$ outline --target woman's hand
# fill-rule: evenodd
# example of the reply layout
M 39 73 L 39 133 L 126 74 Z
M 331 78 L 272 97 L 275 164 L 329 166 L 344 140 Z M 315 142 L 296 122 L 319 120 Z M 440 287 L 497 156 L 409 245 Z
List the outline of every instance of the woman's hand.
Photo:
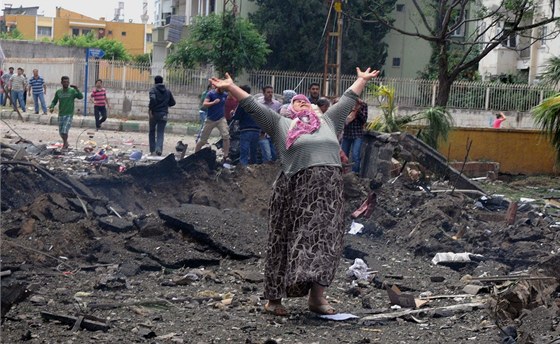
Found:
M 368 81 L 378 76 L 380 72 L 378 71 L 380 70 L 373 70 L 373 72 L 369 66 L 365 71 L 363 71 L 358 67 L 356 67 L 357 76 L 358 78 L 362 78 L 367 81 Z
M 212 85 L 217 88 L 228 91 L 230 86 L 234 85 L 234 83 L 232 79 L 228 73 L 225 73 L 225 77 L 224 79 L 220 79 L 215 77 L 210 78 L 209 80 Z

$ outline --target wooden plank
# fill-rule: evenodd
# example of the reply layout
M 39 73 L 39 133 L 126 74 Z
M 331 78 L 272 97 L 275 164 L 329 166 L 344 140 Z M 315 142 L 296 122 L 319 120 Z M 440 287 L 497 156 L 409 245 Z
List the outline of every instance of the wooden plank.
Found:
M 80 320 L 80 318 L 84 318 L 79 325 L 82 328 L 92 331 L 99 331 L 97 330 L 106 331 L 109 329 L 109 325 L 104 322 L 99 321 L 90 319 L 94 317 L 87 317 L 83 316 L 77 317 L 63 315 L 42 311 L 40 314 L 43 319 L 48 320 L 53 320 L 58 321 L 64 324 L 69 325 L 74 327 Z
M 431 313 L 439 311 L 450 311 L 454 313 L 466 312 L 475 309 L 485 307 L 485 303 L 479 302 L 475 302 L 471 303 L 468 303 L 456 305 L 440 307 L 419 309 L 410 310 L 395 312 L 377 314 L 364 317 L 360 319 L 360 324 L 369 321 L 382 321 L 393 320 L 405 316 L 409 315 L 413 315 L 423 313 Z

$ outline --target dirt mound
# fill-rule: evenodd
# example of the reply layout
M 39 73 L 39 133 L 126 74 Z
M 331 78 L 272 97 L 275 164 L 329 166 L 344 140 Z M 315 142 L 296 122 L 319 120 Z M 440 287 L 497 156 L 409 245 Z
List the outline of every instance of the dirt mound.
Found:
M 327 322 L 308 313 L 304 299 L 289 300 L 290 318 L 278 319 L 262 314 L 261 292 L 268 205 L 273 183 L 279 171 L 277 164 L 228 169 L 216 165 L 216 154 L 208 148 L 177 162 L 172 155 L 156 163 L 129 165 L 124 172 L 119 166 L 107 164 L 94 168 L 56 158 L 45 163 L 4 160 L 1 166 L 2 216 L 2 271 L 10 270 L 2 280 L 2 288 L 14 296 L 2 325 L 5 342 L 32 341 L 66 341 L 86 343 L 117 341 L 143 342 L 148 340 L 199 343 L 234 342 L 238 343 L 291 342 L 359 343 L 384 342 L 496 342 L 505 337 L 499 327 L 512 324 L 526 343 L 559 336 L 558 296 L 556 263 L 560 246 L 556 210 L 543 200 L 519 203 L 515 219 L 505 216 L 510 203 L 505 197 L 476 197 L 452 190 L 452 185 L 413 181 L 404 177 L 382 184 L 350 174 L 344 176 L 345 212 L 348 230 L 354 222 L 364 226 L 360 234 L 346 236 L 344 256 L 328 295 L 338 310 L 364 317 L 380 313 L 391 313 L 385 286 L 397 285 L 405 292 L 432 297 L 429 308 L 443 307 L 437 311 L 398 318 L 413 321 Z M 503 276 L 513 272 L 534 276 L 539 268 L 541 277 L 551 277 L 526 286 L 538 292 L 525 294 L 507 288 L 530 308 L 513 310 L 511 318 L 497 316 L 498 310 L 462 310 L 459 316 L 445 306 L 478 301 L 479 296 L 465 296 L 463 289 L 467 283 L 478 285 L 482 291 L 491 289 L 487 283 L 502 286 L 502 281 L 487 282 L 483 276 Z M 359 257 L 377 274 L 367 280 L 353 281 L 347 277 L 348 267 Z M 472 253 L 471 261 L 434 265 L 430 260 L 439 252 Z M 74 328 L 43 321 L 56 313 L 71 319 Z M 88 328 L 95 320 L 108 326 L 107 332 L 77 331 Z M 529 320 L 520 327 L 511 321 L 521 313 Z M 368 211 L 356 212 L 368 198 L 375 201 Z M 475 280 L 460 280 L 468 274 Z M 516 306 L 508 303 L 501 310 Z

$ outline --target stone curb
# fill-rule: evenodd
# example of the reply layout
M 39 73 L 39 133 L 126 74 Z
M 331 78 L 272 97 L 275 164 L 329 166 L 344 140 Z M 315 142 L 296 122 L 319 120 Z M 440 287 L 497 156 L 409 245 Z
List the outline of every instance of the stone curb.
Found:
M 136 120 L 123 120 L 116 118 L 108 118 L 103 124 L 103 129 L 110 130 L 128 132 L 141 132 L 148 133 L 149 130 L 148 121 Z M 175 122 L 169 121 L 164 132 L 181 135 L 196 135 L 199 129 L 198 123 L 190 122 Z M 58 115 L 49 114 L 47 115 L 36 114 L 27 112 L 21 114 L 25 122 L 38 123 L 36 124 L 58 126 Z M 95 129 L 95 118 L 91 116 L 74 115 L 72 127 L 79 128 L 88 128 Z M 7 120 L 19 120 L 17 112 L 5 109 L 0 111 L 0 119 Z M 211 136 L 215 137 L 219 136 L 218 130 L 214 130 Z

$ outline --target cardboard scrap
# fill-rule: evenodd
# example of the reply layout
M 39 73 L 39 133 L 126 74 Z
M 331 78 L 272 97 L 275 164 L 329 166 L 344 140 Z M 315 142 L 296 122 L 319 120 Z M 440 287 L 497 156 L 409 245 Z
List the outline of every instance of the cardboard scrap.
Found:
M 400 289 L 394 284 L 391 288 L 387 288 L 388 295 L 391 303 L 402 307 L 409 308 L 419 308 L 429 302 L 428 300 L 423 300 L 415 297 L 411 294 L 406 293 L 402 293 Z

